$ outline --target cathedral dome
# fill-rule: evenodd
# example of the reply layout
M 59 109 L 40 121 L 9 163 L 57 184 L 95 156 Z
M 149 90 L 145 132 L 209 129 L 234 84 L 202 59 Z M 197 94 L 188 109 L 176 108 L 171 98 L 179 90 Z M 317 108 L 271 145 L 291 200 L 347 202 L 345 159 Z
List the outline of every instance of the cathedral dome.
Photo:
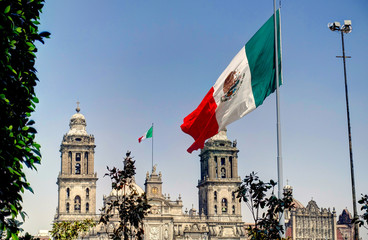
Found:
M 144 192 L 144 190 L 138 185 L 133 181 L 130 185 L 132 188 L 128 187 L 125 188 L 125 192 L 124 194 L 124 189 L 119 190 L 119 191 L 114 189 L 111 191 L 109 196 L 121 196 L 125 194 L 129 195 L 129 193 L 130 195 L 132 190 L 130 189 L 135 189 L 137 191 L 138 195 L 142 195 Z
M 77 113 L 76 113 L 71 117 L 69 127 L 70 125 L 70 131 L 69 129 L 68 135 L 88 135 L 88 133 L 86 131 L 86 120 L 83 114 L 79 113 L 80 111 L 79 105 L 76 109 Z

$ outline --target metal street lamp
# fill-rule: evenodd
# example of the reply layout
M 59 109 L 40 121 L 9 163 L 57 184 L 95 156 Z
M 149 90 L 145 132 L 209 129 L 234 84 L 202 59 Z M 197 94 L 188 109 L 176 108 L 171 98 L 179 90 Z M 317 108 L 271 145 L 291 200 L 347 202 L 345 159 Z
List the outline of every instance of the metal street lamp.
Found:
M 356 201 L 355 185 L 354 170 L 353 162 L 352 143 L 351 137 L 350 114 L 349 110 L 348 91 L 347 83 L 346 68 L 346 63 L 345 59 L 351 57 L 346 57 L 345 55 L 344 38 L 344 34 L 350 33 L 352 31 L 351 20 L 345 20 L 343 26 L 338 22 L 329 23 L 328 26 L 331 31 L 337 31 L 341 32 L 343 59 L 344 71 L 345 87 L 346 105 L 347 113 L 348 129 L 349 145 L 350 161 L 351 179 L 352 187 L 353 207 L 354 215 L 354 219 L 358 219 Z M 359 228 L 357 223 L 354 223 L 354 238 L 355 240 L 359 240 Z

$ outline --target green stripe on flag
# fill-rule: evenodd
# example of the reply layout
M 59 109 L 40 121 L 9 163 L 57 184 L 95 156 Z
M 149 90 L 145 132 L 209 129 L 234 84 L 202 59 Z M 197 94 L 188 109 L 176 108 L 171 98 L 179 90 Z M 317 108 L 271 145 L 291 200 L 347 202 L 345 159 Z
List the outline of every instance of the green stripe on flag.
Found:
M 153 125 L 147 132 L 145 137 L 148 138 L 152 138 L 153 132 Z
M 267 21 L 246 44 L 245 47 L 246 54 L 249 64 L 251 75 L 251 83 L 256 107 L 260 106 L 263 102 L 265 98 L 275 91 L 276 87 L 275 83 L 276 79 L 275 54 L 274 27 L 274 16 L 272 15 Z M 281 75 L 281 62 L 280 39 L 280 27 L 278 23 L 277 33 L 278 43 L 279 80 L 279 86 L 282 82 Z M 279 23 L 279 9 L 276 13 L 277 22 Z

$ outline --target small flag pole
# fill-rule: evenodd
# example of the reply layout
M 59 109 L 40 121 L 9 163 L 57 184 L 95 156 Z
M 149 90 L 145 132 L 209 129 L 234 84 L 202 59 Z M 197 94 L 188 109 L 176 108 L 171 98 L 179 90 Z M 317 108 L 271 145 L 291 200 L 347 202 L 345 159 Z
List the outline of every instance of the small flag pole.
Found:
M 278 198 L 282 200 L 283 194 L 282 196 L 283 188 L 283 171 L 281 141 L 281 134 L 280 113 L 280 109 L 279 88 L 279 77 L 278 46 L 278 39 L 277 32 L 278 34 L 277 28 L 279 24 L 278 25 L 276 14 L 276 0 L 274 0 L 274 31 L 275 45 L 275 49 L 276 79 L 276 100 L 277 134 L 277 159 L 278 181 Z M 285 226 L 284 216 L 282 213 L 280 220 L 280 225 L 284 226 L 284 230 L 286 231 Z M 281 31 L 280 34 L 281 36 Z M 283 237 L 285 236 L 280 236 Z
M 153 148 L 154 136 L 153 132 L 154 130 L 153 125 L 154 125 L 152 122 L 152 171 L 153 169 Z

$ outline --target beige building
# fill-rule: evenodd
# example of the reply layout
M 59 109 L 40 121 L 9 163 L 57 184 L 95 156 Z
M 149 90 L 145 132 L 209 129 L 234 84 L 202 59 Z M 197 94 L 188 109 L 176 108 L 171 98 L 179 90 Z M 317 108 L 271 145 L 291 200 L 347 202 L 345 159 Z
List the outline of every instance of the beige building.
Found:
M 87 133 L 86 128 L 86 121 L 84 116 L 78 111 L 80 111 L 79 107 L 76 108 L 77 113 L 72 116 L 70 120 L 70 129 L 67 134 L 64 135 L 60 148 L 61 158 L 61 170 L 57 179 L 58 191 L 58 205 L 54 219 L 55 222 L 65 221 L 80 220 L 91 218 L 96 218 L 96 189 L 97 173 L 94 172 L 94 151 L 95 147 L 94 140 L 94 136 Z
M 336 217 L 336 213 L 334 208 L 331 213 L 330 209 L 323 208 L 319 208 L 317 204 L 313 199 L 309 201 L 306 207 L 295 199 L 293 199 L 294 207 L 291 211 L 285 211 L 285 217 L 286 233 L 285 235 L 293 240 L 337 240 Z M 288 185 L 284 187 L 284 191 L 292 191 L 292 187 Z
M 236 201 L 234 193 L 241 181 L 237 166 L 238 150 L 235 142 L 228 141 L 225 130 L 209 140 L 201 151 L 200 158 L 201 175 L 197 185 L 199 198 L 199 211 L 193 208 L 188 211 L 183 211 L 183 203 L 180 196 L 175 200 L 171 200 L 169 196 L 163 195 L 163 185 L 161 172 L 157 173 L 155 166 L 147 175 L 145 181 L 145 190 L 149 203 L 152 207 L 144 220 L 145 239 L 149 240 L 168 239 L 196 239 L 200 240 L 213 239 L 229 239 L 236 240 L 245 239 L 244 223 L 242 219 L 240 202 Z M 92 218 L 98 221 L 100 215 L 96 213 L 96 187 L 97 175 L 94 171 L 94 137 L 86 132 L 86 121 L 78 106 L 75 113 L 70 120 L 70 130 L 63 138 L 60 149 L 61 155 L 61 171 L 57 179 L 58 191 L 58 205 L 54 221 L 72 221 Z M 101 224 L 92 229 L 88 235 L 82 239 L 107 239 L 108 234 L 118 222 L 118 217 L 114 216 L 106 227 Z M 122 194 L 118 192 L 111 191 L 110 195 L 102 197 L 105 204 Z M 137 184 L 132 183 L 139 193 L 145 192 Z
M 145 240 L 170 240 L 174 239 L 193 240 L 218 240 L 222 239 L 241 240 L 246 240 L 245 225 L 242 221 L 241 206 L 234 193 L 241 182 L 238 172 L 238 150 L 236 146 L 236 141 L 232 142 L 226 137 L 226 131 L 222 131 L 207 141 L 200 154 L 200 177 L 198 181 L 198 209 L 183 210 L 183 203 L 181 197 L 175 200 L 163 194 L 162 174 L 156 170 L 156 165 L 146 176 L 144 190 L 133 182 L 133 187 L 140 193 L 145 192 L 149 203 L 152 207 L 144 220 Z M 99 220 L 99 214 L 96 214 L 96 187 L 97 175 L 94 171 L 94 136 L 87 133 L 85 119 L 78 106 L 75 113 L 70 120 L 70 130 L 64 136 L 60 147 L 61 157 L 61 171 L 57 179 L 58 191 L 58 204 L 54 222 L 82 220 L 88 218 Z M 311 200 L 306 207 L 294 199 L 295 208 L 290 211 L 285 212 L 286 235 L 294 240 L 337 240 L 336 211 L 318 207 L 315 201 Z M 108 239 L 108 233 L 112 231 L 119 221 L 117 214 L 111 218 L 107 226 L 101 224 L 92 229 L 83 239 L 96 240 Z M 348 226 L 347 221 L 343 221 L 347 215 L 343 213 L 339 221 L 341 228 L 338 232 L 342 237 L 351 236 L 351 230 Z M 103 196 L 103 205 L 107 204 L 113 199 L 119 198 L 122 193 L 114 190 L 108 196 Z M 286 186 L 284 191 L 292 191 L 291 186 Z

